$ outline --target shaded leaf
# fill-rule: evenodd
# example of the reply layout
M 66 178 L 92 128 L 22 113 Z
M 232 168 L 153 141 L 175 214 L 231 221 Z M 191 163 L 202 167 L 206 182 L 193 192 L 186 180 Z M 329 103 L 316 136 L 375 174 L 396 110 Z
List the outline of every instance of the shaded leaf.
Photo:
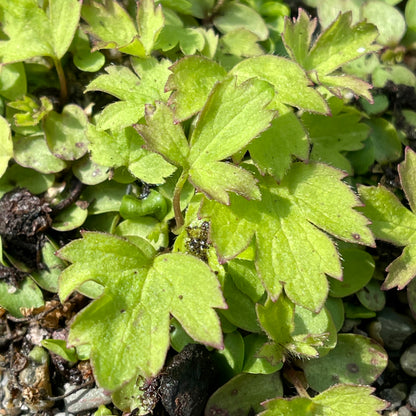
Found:
M 387 354 L 381 346 L 371 339 L 361 335 L 351 334 L 338 334 L 338 338 L 337 345 L 326 355 L 320 358 L 303 362 L 302 366 L 309 384 L 314 390 L 321 392 L 333 385 L 338 383 L 361 384 L 372 384 L 386 368 L 388 358 Z
M 402 255 L 392 262 L 387 268 L 388 274 L 382 288 L 389 289 L 397 286 L 400 289 L 406 286 L 416 275 L 416 214 L 404 207 L 395 195 L 380 185 L 376 187 L 359 186 L 359 193 L 365 205 L 361 210 L 372 221 L 371 228 L 375 234 L 376 238 L 387 241 L 399 246 L 405 246 Z M 414 185 L 412 178 L 416 162 L 416 153 L 407 147 L 405 161 L 399 165 L 399 170 L 404 190 L 411 200 L 411 206 L 414 206 Z

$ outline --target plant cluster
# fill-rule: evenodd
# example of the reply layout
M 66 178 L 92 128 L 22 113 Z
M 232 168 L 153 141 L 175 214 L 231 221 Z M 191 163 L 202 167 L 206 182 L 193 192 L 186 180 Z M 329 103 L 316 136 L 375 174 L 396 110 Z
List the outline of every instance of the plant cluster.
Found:
M 233 414 L 290 415 L 375 415 L 387 406 L 369 387 L 386 367 L 388 356 L 382 347 L 366 336 L 341 332 L 345 318 L 370 318 L 384 307 L 384 290 L 407 287 L 411 295 L 416 289 L 416 161 L 416 75 L 403 64 L 416 48 L 416 0 L 408 0 L 400 10 L 395 0 L 304 1 L 320 18 L 313 18 L 302 8 L 294 18 L 284 1 L 132 0 L 0 0 L 1 39 L 0 44 L 0 181 L 1 231 L 0 305 L 16 319 L 35 312 L 57 293 L 63 303 L 77 292 L 91 300 L 73 319 L 67 340 L 44 339 L 42 346 L 72 363 L 90 359 L 97 384 L 112 393 L 112 401 L 120 410 L 148 414 L 156 403 L 145 399 L 148 383 L 162 372 L 169 349 L 181 351 L 190 343 L 204 344 L 221 370 L 223 385 L 209 398 L 205 411 L 208 416 L 216 409 Z M 376 247 L 376 238 L 404 248 L 402 254 L 389 265 L 386 279 L 367 248 Z M 281 374 L 297 388 L 298 397 L 284 397 Z M 399 161 L 398 176 L 380 185 L 382 174 Z

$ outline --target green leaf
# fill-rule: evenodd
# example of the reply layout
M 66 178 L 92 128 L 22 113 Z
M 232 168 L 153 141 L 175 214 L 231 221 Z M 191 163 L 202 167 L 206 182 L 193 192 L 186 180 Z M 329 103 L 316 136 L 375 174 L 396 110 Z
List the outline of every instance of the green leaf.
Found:
M 225 54 L 229 54 L 241 57 L 250 57 L 255 56 L 262 55 L 263 50 L 258 43 L 259 39 L 257 35 L 250 31 L 246 29 L 241 28 L 227 33 L 220 38 L 220 50 Z
M 380 311 L 384 309 L 386 302 L 386 297 L 385 292 L 381 290 L 379 282 L 375 280 L 371 280 L 364 288 L 357 292 L 357 296 L 361 304 L 366 308 L 372 311 Z
M 188 56 L 178 61 L 169 68 L 172 72 L 167 81 L 165 89 L 173 92 L 168 101 L 175 108 L 175 121 L 182 121 L 190 117 L 200 111 L 203 107 L 211 90 L 216 82 L 223 80 L 226 75 L 225 69 L 215 62 L 206 58 L 199 56 Z M 198 94 L 194 94 L 197 89 Z
M 147 56 L 151 54 L 158 36 L 164 25 L 164 17 L 162 11 L 161 5 L 155 6 L 153 0 L 142 0 L 138 5 L 137 15 L 136 20 L 140 37 L 140 41 L 144 48 Z
M 352 12 L 343 13 L 327 28 L 321 34 L 314 43 L 312 37 L 317 22 L 310 20 L 305 11 L 301 10 L 298 19 L 292 22 L 287 18 L 283 35 L 285 46 L 290 56 L 302 66 L 313 78 L 316 83 L 324 85 L 331 91 L 336 94 L 343 89 L 350 89 L 357 95 L 362 95 L 371 102 L 371 96 L 368 90 L 372 87 L 364 82 L 348 76 L 338 77 L 329 75 L 345 64 L 366 54 L 379 50 L 379 46 L 373 44 L 378 35 L 375 25 L 363 22 L 351 26 Z
M 70 362 L 75 363 L 78 361 L 78 357 L 75 348 L 68 348 L 65 340 L 53 339 L 45 339 L 41 341 L 42 346 L 46 348 L 50 351 L 60 356 L 66 360 Z
M 408 0 L 406 4 L 405 11 L 406 24 L 414 31 L 416 31 L 416 0 Z
M 257 77 L 268 82 L 273 85 L 277 93 L 273 101 L 273 107 L 280 110 L 281 104 L 285 104 L 305 110 L 326 114 L 330 111 L 327 104 L 320 94 L 310 86 L 310 82 L 305 73 L 299 65 L 292 61 L 281 57 L 268 55 L 264 55 L 247 59 L 236 65 L 229 73 L 233 75 L 237 75 L 239 82 L 253 77 Z
M 40 307 L 44 304 L 42 292 L 33 280 L 27 277 L 20 284 L 19 288 L 16 290 L 4 282 L 0 282 L 0 306 L 6 309 L 9 313 L 15 317 L 20 318 L 23 316 L 21 312 L 20 308 L 36 308 Z
M 25 188 L 29 190 L 33 194 L 40 194 L 46 192 L 53 184 L 56 177 L 52 174 L 42 174 L 29 168 L 25 168 L 16 163 L 9 166 L 0 180 L 0 195 L 11 190 L 16 187 Z
M 77 28 L 80 16 L 81 2 L 77 0 L 50 0 L 47 12 L 39 8 L 37 0 L 17 0 L 13 2 L 6 0 L 0 0 L 0 19 L 3 24 L 2 28 L 10 40 L 0 42 L 0 60 L 4 63 L 22 61 L 38 56 L 49 56 L 60 60 L 69 47 Z
M 393 47 L 398 44 L 405 33 L 406 29 L 406 23 L 403 14 L 395 7 L 386 3 L 385 1 L 377 0 L 369 0 L 362 5 L 361 10 L 361 18 L 366 21 L 375 25 L 379 31 L 379 35 L 377 38 L 377 42 L 382 45 Z
M 416 275 L 416 215 L 414 211 L 415 205 L 415 186 L 413 180 L 414 173 L 416 166 L 416 154 L 409 148 L 407 148 L 404 162 L 399 165 L 400 178 L 412 212 L 404 207 L 395 195 L 382 186 L 374 187 L 359 186 L 359 193 L 365 205 L 361 210 L 371 221 L 371 228 L 376 238 L 387 241 L 399 246 L 405 246 L 402 255 L 392 262 L 387 268 L 388 274 L 382 286 L 384 290 L 390 289 L 397 286 L 400 289 L 406 286 Z
M 205 199 L 202 205 L 200 215 L 211 219 L 211 237 L 222 262 L 234 257 L 248 246 L 254 236 L 257 254 L 256 266 L 263 284 L 274 300 L 278 297 L 284 284 L 285 292 L 292 301 L 311 310 L 317 311 L 322 307 L 328 292 L 328 285 L 325 274 L 340 279 L 342 274 L 339 258 L 334 244 L 325 233 L 329 233 L 343 240 L 368 245 L 375 244 L 367 225 L 367 220 L 352 208 L 358 205 L 358 199 L 347 186 L 341 182 L 343 173 L 326 165 L 294 163 L 279 185 L 270 176 L 258 177 L 262 197 L 262 201 L 250 201 L 238 196 L 231 195 L 231 203 L 229 207 Z
M 115 130 L 110 134 L 103 131 L 99 131 L 94 125 L 88 124 L 88 137 L 90 141 L 89 149 L 92 153 L 91 157 L 94 162 L 100 165 L 112 167 L 121 167 L 125 166 L 132 174 L 148 183 L 163 183 L 165 178 L 169 176 L 174 172 L 175 168 L 167 162 L 159 155 L 142 148 L 144 142 L 138 133 L 131 127 L 120 130 Z
M 163 51 L 169 51 L 179 44 L 180 49 L 184 55 L 192 55 L 196 53 L 196 51 L 202 51 L 205 45 L 205 39 L 203 34 L 199 30 L 192 28 L 179 27 L 170 25 L 166 25 L 161 32 L 154 49 L 160 49 Z
M 99 90 L 115 96 L 122 101 L 109 104 L 100 115 L 97 124 L 97 128 L 101 130 L 112 129 L 114 130 L 129 126 L 135 123 L 144 116 L 145 104 L 152 104 L 157 100 L 163 101 L 167 99 L 167 95 L 164 91 L 164 85 L 170 73 L 168 69 L 170 63 L 167 59 L 160 62 L 153 58 L 141 61 L 137 59 L 133 62 L 133 66 L 138 77 L 129 69 L 124 66 L 111 66 L 106 68 L 107 74 L 99 76 L 95 79 L 87 86 L 86 91 L 92 91 Z
M 363 148 L 363 142 L 368 136 L 370 129 L 366 124 L 360 122 L 361 118 L 361 114 L 357 112 L 351 107 L 343 106 L 339 108 L 332 106 L 331 110 L 332 116 L 329 117 L 316 114 L 304 113 L 301 117 L 302 122 L 308 131 L 310 139 L 313 145 L 310 159 L 328 163 L 333 166 L 341 169 L 351 174 L 352 168 L 350 163 L 343 153 L 346 151 L 353 151 Z M 330 103 L 337 99 L 335 97 L 330 100 Z
M 23 63 L 19 62 L 0 66 L 0 95 L 10 100 L 16 100 L 24 96 L 27 92 L 27 85 L 25 69 Z
M 261 403 L 270 398 L 283 395 L 283 387 L 281 382 L 279 372 L 268 375 L 262 374 L 239 374 L 218 389 L 209 399 L 205 409 L 205 414 L 212 414 L 221 412 L 229 416 L 234 416 L 247 415 L 251 412 L 256 413 L 262 410 Z
M 78 0 L 49 0 L 49 19 L 51 30 L 51 36 L 55 57 L 61 59 L 68 49 L 74 37 L 79 22 L 82 2 Z
M 88 33 L 101 40 L 96 46 L 97 49 L 106 48 L 117 48 L 121 49 L 128 44 L 133 43 L 130 48 L 129 53 L 139 56 L 144 56 L 145 52 L 142 43 L 133 40 L 138 36 L 137 29 L 132 19 L 126 11 L 120 6 L 118 2 L 111 0 L 106 0 L 105 4 L 101 4 L 97 1 L 93 1 L 83 4 L 82 11 L 82 18 L 89 24 L 85 29 Z
M 67 165 L 65 161 L 54 156 L 48 148 L 45 138 L 43 135 L 24 136 L 26 137 L 16 135 L 14 138 L 14 158 L 16 162 L 25 167 L 33 169 L 41 173 L 54 173 L 62 171 Z
M 363 250 L 354 247 L 348 248 L 342 248 L 341 246 L 340 253 L 342 259 L 343 273 L 343 281 L 331 280 L 330 285 L 330 295 L 339 298 L 348 296 L 355 293 L 366 285 L 370 280 L 373 274 L 375 267 L 375 263 L 371 255 Z
M 86 205 L 84 201 L 78 201 L 71 205 L 58 214 L 54 219 L 52 225 L 52 229 L 62 232 L 67 231 L 74 230 L 82 226 L 86 219 L 88 215 L 87 203 Z
M 176 123 L 174 118 L 174 114 L 170 108 L 165 103 L 157 102 L 155 107 L 147 106 L 145 118 L 147 126 L 139 124 L 135 126 L 136 129 L 145 140 L 147 148 L 164 156 L 168 161 L 176 166 L 187 166 L 187 159 L 189 151 L 189 147 L 187 139 L 180 124 Z
M 125 382 L 140 374 L 146 377 L 155 376 L 163 366 L 169 343 L 169 315 L 172 314 L 181 324 L 190 336 L 198 342 L 218 348 L 222 346 L 222 335 L 218 317 L 212 308 L 226 308 L 219 287 L 219 283 L 207 265 L 193 256 L 177 253 L 165 254 L 153 258 L 155 252 L 151 245 L 138 237 L 130 241 L 115 236 L 92 232 L 86 232 L 82 239 L 73 241 L 59 251 L 59 256 L 72 263 L 61 275 L 59 294 L 61 299 L 65 299 L 84 282 L 94 280 L 105 287 L 103 295 L 94 301 L 77 316 L 71 327 L 68 344 L 74 345 L 91 344 L 91 358 L 98 383 L 107 389 L 114 390 Z M 108 342 L 108 334 L 111 334 L 111 342 Z M 198 294 L 205 293 L 203 298 Z
M 8 123 L 4 118 L 0 116 L 0 176 L 1 178 L 7 169 L 9 160 L 13 157 L 13 143 L 12 141 L 10 127 Z
M 111 0 L 106 0 L 103 5 L 95 1 L 89 2 L 82 7 L 82 17 L 88 24 L 86 31 L 101 41 L 96 45 L 96 49 L 107 49 L 116 48 L 125 53 L 140 57 L 145 57 L 150 55 L 155 41 L 164 24 L 164 20 L 160 5 L 155 8 L 153 0 L 145 0 L 138 3 L 136 20 L 137 28 L 127 11 L 120 6 L 117 1 Z
M 58 290 L 58 280 L 59 276 L 62 271 L 66 266 L 64 262 L 55 255 L 56 251 L 58 248 L 56 244 L 49 240 L 48 239 L 42 248 L 42 263 L 45 267 L 44 269 L 31 272 L 31 276 L 40 287 L 45 290 L 56 293 Z
M 23 96 L 22 98 L 8 103 L 8 107 L 12 108 L 16 110 L 22 111 L 24 113 L 16 113 L 12 116 L 16 126 L 35 126 L 39 124 L 41 120 L 45 118 L 53 109 L 53 105 L 51 101 L 46 97 L 40 97 L 39 101 L 32 98 L 28 96 Z
M 341 385 L 343 384 L 332 387 L 312 398 L 298 397 L 287 399 L 280 398 L 268 401 L 263 404 L 267 409 L 258 416 L 285 416 L 292 415 L 315 416 L 378 416 L 380 411 L 386 408 L 386 402 L 372 395 L 374 388 L 368 386 L 350 385 Z
M 387 365 L 388 356 L 382 347 L 371 339 L 361 335 L 351 334 L 338 334 L 337 346 L 326 355 L 317 359 L 301 362 L 309 385 L 315 390 L 321 392 L 333 385 L 338 383 L 361 384 L 370 384 L 374 382 L 384 370 Z
M 290 167 L 294 155 L 300 159 L 307 159 L 309 155 L 309 150 L 310 146 L 306 132 L 299 119 L 288 106 L 287 108 L 282 108 L 279 112 L 279 116 L 273 120 L 270 128 L 265 131 L 255 140 L 249 144 L 248 149 L 254 162 L 261 172 L 272 175 L 276 180 L 280 181 Z M 290 140 L 286 139 L 290 136 Z
M 242 371 L 244 359 L 244 342 L 240 333 L 237 330 L 224 335 L 224 345 L 223 349 L 214 352 L 213 357 L 216 367 L 221 368 L 221 375 L 227 379 L 231 378 L 238 374 Z
M 46 140 L 50 149 L 55 156 L 64 160 L 75 160 L 81 158 L 88 150 L 88 141 L 86 135 L 87 121 L 87 117 L 81 107 L 73 104 L 65 106 L 61 114 L 51 111 L 46 117 L 44 123 L 44 128 Z
M 267 40 L 269 33 L 266 24 L 260 15 L 252 8 L 234 1 L 226 3 L 221 9 L 217 16 L 214 17 L 214 25 L 223 33 L 228 33 L 241 28 L 249 30 L 258 36 L 259 40 Z
M 105 63 L 105 56 L 101 53 L 97 51 L 91 52 L 91 48 L 90 43 L 88 37 L 81 29 L 77 29 L 74 38 L 73 42 L 71 46 L 71 51 L 73 55 L 73 60 L 76 67 L 82 71 L 87 72 L 95 72 L 102 68 Z
M 227 205 L 229 201 L 228 191 L 232 191 L 249 198 L 260 198 L 253 176 L 239 167 L 219 161 L 232 155 L 243 148 L 254 138 L 269 126 L 273 116 L 272 112 L 264 109 L 273 97 L 272 88 L 268 83 L 260 80 L 251 79 L 236 87 L 235 78 L 230 78 L 218 84 L 214 88 L 198 119 L 197 123 L 190 140 L 190 150 L 188 158 L 190 180 L 195 187 L 211 197 Z

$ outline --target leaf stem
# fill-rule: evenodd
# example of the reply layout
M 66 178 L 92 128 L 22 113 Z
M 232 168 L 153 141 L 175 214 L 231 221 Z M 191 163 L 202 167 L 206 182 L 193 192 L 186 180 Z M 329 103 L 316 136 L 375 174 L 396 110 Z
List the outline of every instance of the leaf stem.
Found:
M 66 102 L 67 100 L 67 85 L 65 75 L 60 59 L 54 58 L 53 57 L 55 67 L 58 75 L 60 86 L 60 99 L 62 107 Z
M 292 367 L 287 365 L 284 369 L 284 375 L 287 380 L 291 383 L 292 383 L 300 397 L 309 398 L 311 398 L 310 397 L 305 387 L 307 384 L 304 373 L 302 371 L 296 370 Z
M 189 174 L 187 170 L 183 170 L 176 184 L 173 197 L 173 208 L 175 216 L 176 225 L 175 232 L 178 232 L 184 224 L 184 219 L 181 210 L 180 204 L 180 200 L 181 192 L 188 178 Z

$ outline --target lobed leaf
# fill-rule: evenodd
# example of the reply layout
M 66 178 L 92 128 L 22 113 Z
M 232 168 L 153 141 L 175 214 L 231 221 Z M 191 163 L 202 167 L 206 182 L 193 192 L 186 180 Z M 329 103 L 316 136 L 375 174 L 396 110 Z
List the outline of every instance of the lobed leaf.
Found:
M 130 126 L 138 121 L 144 116 L 145 110 L 145 104 L 152 104 L 157 100 L 163 100 L 167 99 L 167 95 L 164 91 L 164 85 L 170 73 L 168 69 L 170 63 L 167 59 L 160 62 L 153 58 L 143 60 L 137 59 L 133 61 L 133 66 L 140 79 L 129 69 L 124 66 L 111 66 L 106 68 L 107 74 L 101 75 L 94 79 L 87 87 L 85 91 L 102 91 L 115 96 L 122 101 L 108 105 L 100 115 L 96 126 L 101 130 L 112 129 L 119 129 Z
M 316 83 L 325 86 L 333 93 L 339 95 L 344 89 L 351 90 L 354 94 L 364 96 L 367 100 L 372 100 L 369 90 L 371 86 L 363 81 L 349 76 L 341 78 L 330 74 L 349 62 L 369 53 L 379 50 L 380 46 L 373 44 L 378 35 L 377 29 L 374 25 L 364 22 L 358 23 L 352 26 L 352 12 L 341 13 L 331 25 L 323 31 L 316 41 L 311 38 L 316 26 L 316 21 L 309 18 L 305 11 L 300 10 L 298 19 L 291 21 L 287 18 L 283 34 L 284 44 L 290 56 L 306 70 Z
M 175 171 L 175 167 L 168 163 L 159 155 L 142 148 L 143 140 L 131 126 L 121 130 L 115 130 L 110 133 L 98 130 L 94 125 L 88 124 L 88 137 L 90 141 L 89 148 L 91 152 L 91 159 L 96 163 L 103 166 L 114 167 L 125 167 L 136 177 L 148 183 L 163 183 L 166 177 L 170 176 Z
M 173 91 L 168 102 L 175 110 L 175 117 L 176 121 L 182 121 L 190 117 L 200 111 L 203 107 L 215 83 L 225 78 L 226 74 L 226 70 L 221 66 L 215 62 L 206 58 L 198 56 L 188 56 L 174 63 L 170 68 L 172 72 L 167 81 L 165 91 Z M 198 94 L 194 93 L 198 90 Z
M 254 79 L 249 80 L 237 86 L 234 78 L 230 78 L 216 85 L 212 92 L 200 115 L 190 140 L 190 151 L 188 157 L 190 180 L 195 186 L 211 197 L 225 204 L 229 203 L 228 191 L 233 191 L 239 193 L 247 198 L 260 198 L 254 179 L 249 173 L 234 165 L 218 162 L 232 155 L 240 150 L 269 126 L 274 114 L 265 108 L 273 96 L 273 90 L 267 82 Z
M 261 280 L 272 299 L 276 299 L 284 288 L 285 292 L 293 302 L 314 311 L 320 311 L 328 292 L 328 283 L 324 274 L 340 279 L 342 275 L 341 267 L 335 246 L 326 233 L 330 233 L 343 240 L 368 245 L 374 245 L 373 237 L 367 226 L 367 219 L 352 208 L 360 203 L 353 192 L 341 181 L 343 174 L 339 171 L 324 165 L 295 163 L 279 185 L 270 177 L 257 177 L 262 196 L 261 201 L 250 201 L 235 195 L 230 196 L 230 207 L 221 205 L 213 201 L 204 200 L 201 207 L 200 215 L 211 219 L 211 237 L 222 262 L 234 257 L 245 249 L 255 236 L 257 256 L 255 261 Z
M 399 246 L 405 246 L 402 255 L 392 262 L 387 268 L 388 274 L 382 286 L 386 290 L 397 286 L 400 289 L 406 286 L 416 275 L 416 215 L 413 211 L 415 204 L 415 186 L 413 180 L 416 155 L 410 148 L 407 148 L 405 159 L 399 166 L 400 177 L 404 191 L 408 199 L 412 212 L 404 207 L 396 196 L 381 185 L 374 187 L 359 186 L 358 190 L 365 205 L 361 210 L 372 222 L 371 227 L 376 238 L 387 241 Z
M 287 399 L 280 398 L 268 401 L 263 404 L 267 409 L 258 416 L 282 416 L 293 415 L 316 416 L 378 416 L 380 411 L 386 408 L 386 402 L 372 395 L 374 388 L 368 386 L 350 385 L 341 384 L 332 387 L 312 398 L 298 397 Z
M 81 6 L 81 0 L 50 0 L 47 13 L 39 7 L 37 0 L 16 0 L 12 2 L 5 0 L 0 0 L 0 18 L 4 32 L 8 35 L 9 40 L 0 41 L 0 59 L 2 63 L 23 61 L 38 56 L 49 56 L 57 59 L 61 59 L 70 46 L 79 22 Z
M 57 252 L 60 257 L 72 263 L 62 274 L 60 280 L 59 296 L 63 300 L 84 283 L 92 280 L 104 286 L 104 293 L 77 315 L 71 327 L 68 343 L 76 346 L 86 344 L 91 345 L 91 360 L 98 383 L 106 389 L 113 390 L 139 374 L 145 377 L 155 376 L 162 368 L 169 345 L 169 329 L 170 313 L 176 318 L 191 337 L 198 342 L 218 348 L 222 347 L 222 334 L 218 317 L 212 308 L 226 308 L 216 277 L 207 265 L 193 256 L 178 253 L 161 255 L 154 258 L 155 250 L 146 240 L 136 237 L 130 241 L 115 236 L 92 232 L 86 232 L 82 239 L 73 241 Z M 202 291 L 205 297 L 199 296 Z
M 274 108 L 279 108 L 279 104 L 285 104 L 305 110 L 319 113 L 328 114 L 329 110 L 326 102 L 323 98 L 315 89 L 311 88 L 311 83 L 304 71 L 297 63 L 281 57 L 268 55 L 264 55 L 247 59 L 237 64 L 229 73 L 238 76 L 238 81 L 244 81 L 249 78 L 255 77 L 268 82 L 273 85 L 277 94 L 274 98 L 273 102 Z

